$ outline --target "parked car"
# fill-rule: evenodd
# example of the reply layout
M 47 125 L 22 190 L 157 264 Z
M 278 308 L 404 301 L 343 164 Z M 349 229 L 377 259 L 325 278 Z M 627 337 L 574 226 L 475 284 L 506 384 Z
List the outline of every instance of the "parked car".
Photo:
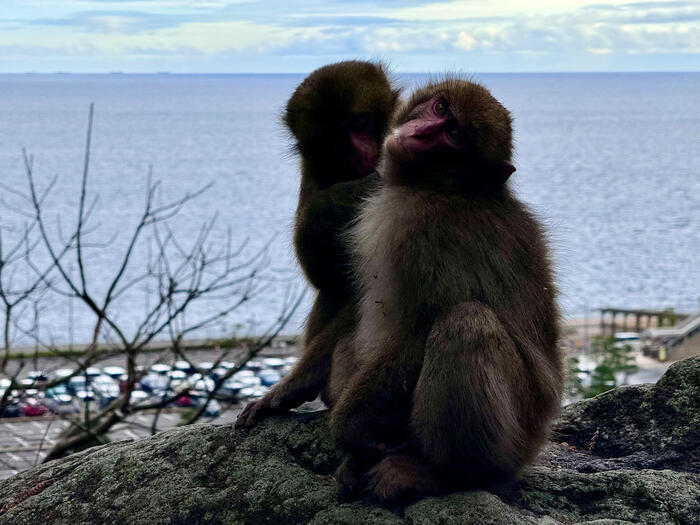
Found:
M 27 377 L 28 378 L 36 382 L 46 381 L 48 380 L 48 376 L 46 372 L 42 370 L 32 370 L 28 372 Z
M 238 400 L 237 399 L 241 390 L 249 386 L 245 383 L 232 378 L 228 378 L 220 387 L 219 392 L 222 396 L 229 399 L 232 401 Z
M 209 375 L 214 379 L 218 379 L 224 376 L 228 371 L 228 370 L 222 367 L 217 367 L 210 371 Z
M 173 369 L 182 371 L 189 374 L 190 373 L 194 372 L 194 371 L 188 362 L 183 360 L 179 360 L 174 363 L 173 368 Z
M 72 399 L 65 384 L 59 384 L 52 387 L 46 389 L 45 394 L 46 398 L 58 400 L 63 397 L 68 399 L 68 401 L 72 401 Z
M 112 390 L 107 391 L 98 393 L 99 401 L 99 405 L 101 409 L 105 408 L 112 402 L 118 398 L 120 393 L 118 389 L 116 391 Z
M 105 374 L 103 374 L 92 378 L 91 379 L 90 383 L 94 390 L 101 394 L 113 393 L 118 394 L 119 392 L 119 385 L 117 380 Z
M 75 396 L 78 392 L 87 390 L 88 383 L 84 375 L 77 375 L 72 377 L 65 383 L 68 393 Z
M 22 414 L 27 417 L 35 417 L 42 416 L 47 412 L 47 408 L 43 405 L 36 399 L 28 397 L 19 402 L 19 407 Z
M 96 397 L 94 391 L 90 388 L 83 390 L 78 390 L 75 395 L 78 400 L 84 402 L 90 402 L 94 401 Z
M 287 360 L 279 358 L 266 358 L 262 360 L 264 365 L 268 368 L 276 369 L 280 369 L 285 366 Z
M 137 389 L 132 391 L 130 397 L 130 403 L 135 404 L 146 401 L 152 397 L 149 393 L 142 390 Z
M 187 379 L 187 373 L 181 370 L 177 369 L 172 369 L 167 374 L 170 378 L 173 381 L 177 380 L 182 381 L 186 379 Z
M 258 373 L 258 377 L 262 385 L 267 387 L 271 386 L 275 384 L 281 380 L 281 376 L 278 372 L 274 370 L 266 369 L 267 370 L 262 370 Z
M 246 363 L 246 364 L 244 368 L 251 371 L 256 372 L 262 370 L 264 367 L 262 361 L 256 360 L 251 360 Z
M 66 394 L 56 394 L 51 397 L 47 396 L 41 400 L 42 404 L 47 407 L 48 410 L 56 414 L 70 414 L 78 411 L 71 396 Z
M 102 375 L 102 371 L 97 367 L 87 367 L 83 373 L 83 375 L 87 375 L 89 377 L 96 377 L 100 375 Z
M 194 406 L 193 400 L 190 396 L 186 394 L 182 394 L 175 399 L 174 404 L 179 407 L 190 407 Z
M 0 418 L 7 418 L 20 417 L 21 413 L 18 401 L 10 401 L 0 412 Z
M 201 362 L 196 366 L 203 372 L 201 373 L 207 374 L 212 371 L 214 367 L 214 363 L 212 362 Z
M 251 386 L 245 388 L 240 391 L 240 397 L 248 399 L 256 399 L 262 397 L 266 393 L 267 389 L 261 386 Z
M 165 375 L 173 369 L 170 365 L 159 363 L 157 363 L 151 366 L 151 372 L 158 374 Z
M 204 416 L 212 418 L 217 417 L 221 414 L 221 406 L 217 400 L 211 399 L 203 413 Z M 207 396 L 192 396 L 192 406 L 197 408 L 201 406 L 205 403 Z
M 64 378 L 73 374 L 75 370 L 68 368 L 61 368 L 63 369 L 59 369 L 55 370 L 53 374 L 56 379 L 59 379 Z
M 123 375 L 127 374 L 127 372 L 124 368 L 117 366 L 107 366 L 102 369 L 103 374 L 107 375 L 113 378 L 117 379 Z
M 141 389 L 147 392 L 160 392 L 164 390 L 168 387 L 169 381 L 168 376 L 154 373 L 149 373 L 141 378 L 139 382 Z
M 215 386 L 215 382 L 209 377 L 202 377 L 196 374 L 192 378 L 193 382 L 193 389 L 202 392 L 207 393 L 212 391 Z
M 257 376 L 254 371 L 248 370 L 240 370 L 231 377 L 240 381 L 249 383 L 252 381 L 256 383 Z

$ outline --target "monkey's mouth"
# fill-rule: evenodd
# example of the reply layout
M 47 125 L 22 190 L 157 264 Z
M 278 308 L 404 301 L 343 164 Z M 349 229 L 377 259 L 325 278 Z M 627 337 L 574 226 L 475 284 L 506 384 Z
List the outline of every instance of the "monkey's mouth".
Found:
M 405 155 L 410 155 L 410 151 L 408 150 L 401 137 L 399 128 L 395 128 L 392 132 L 388 137 L 386 141 L 386 147 L 390 152 L 394 154 Z

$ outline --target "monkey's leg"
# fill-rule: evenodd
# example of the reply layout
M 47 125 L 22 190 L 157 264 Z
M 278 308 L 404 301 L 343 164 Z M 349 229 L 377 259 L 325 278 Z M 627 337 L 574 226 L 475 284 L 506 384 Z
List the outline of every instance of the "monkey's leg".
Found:
M 473 480 L 486 473 L 495 474 L 515 471 L 522 465 L 527 434 L 522 425 L 526 418 L 525 407 L 536 402 L 532 395 L 528 373 L 511 337 L 492 310 L 480 303 L 469 302 L 459 305 L 433 325 L 427 341 L 424 365 L 415 390 L 411 421 L 412 433 L 419 443 L 426 458 L 441 469 L 448 470 L 452 467 L 466 469 L 465 474 Z
M 373 465 L 379 461 L 389 449 L 405 439 L 407 420 L 410 412 L 411 394 L 421 368 L 421 360 L 415 351 L 414 345 L 394 342 L 364 356 L 362 362 L 356 364 L 354 372 L 346 383 L 344 391 L 333 407 L 330 424 L 331 431 L 336 441 L 348 454 L 336 472 L 336 478 L 341 485 L 341 499 L 356 497 L 362 488 L 362 475 Z
M 339 311 L 323 326 L 324 314 L 318 310 L 323 307 L 323 301 L 317 299 L 308 323 L 307 332 L 308 342 L 300 359 L 292 370 L 260 399 L 247 405 L 236 421 L 236 427 L 250 427 L 264 417 L 273 413 L 282 412 L 298 406 L 307 401 L 313 400 L 327 384 L 330 376 L 331 357 L 336 344 L 354 325 L 354 308 L 349 304 Z M 313 331 L 318 331 L 313 337 L 309 337 Z
M 470 302 L 459 305 L 435 322 L 427 338 L 423 366 L 415 389 L 410 421 L 413 456 L 404 456 L 400 461 L 387 458 L 369 472 L 368 487 L 374 496 L 385 502 L 398 501 L 446 490 L 450 483 L 462 485 L 488 481 L 494 477 L 517 470 L 523 463 L 526 440 L 521 423 L 524 419 L 521 408 L 523 401 L 533 403 L 527 387 L 528 380 L 523 363 L 508 333 L 492 311 L 484 305 Z
M 327 387 L 321 392 L 321 398 L 328 407 L 332 408 L 337 402 L 342 395 L 352 377 L 358 368 L 358 364 L 357 357 L 354 346 L 353 334 L 349 333 L 337 343 L 333 351 L 329 381 Z

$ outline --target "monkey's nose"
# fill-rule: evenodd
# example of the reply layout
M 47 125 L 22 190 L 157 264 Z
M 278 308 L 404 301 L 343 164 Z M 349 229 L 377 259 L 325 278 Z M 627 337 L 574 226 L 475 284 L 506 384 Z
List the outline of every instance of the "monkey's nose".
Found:
M 439 131 L 442 127 L 443 123 L 441 120 L 422 120 L 414 123 L 413 126 L 412 136 L 419 138 L 425 138 L 435 136 Z

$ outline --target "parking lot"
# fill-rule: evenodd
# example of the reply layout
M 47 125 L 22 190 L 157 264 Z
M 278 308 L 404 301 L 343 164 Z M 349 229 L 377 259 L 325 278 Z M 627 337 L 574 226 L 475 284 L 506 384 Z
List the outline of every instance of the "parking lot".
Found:
M 5 419 L 0 422 L 0 479 L 4 479 L 40 463 L 56 441 L 57 436 L 70 425 L 58 416 L 45 416 L 34 418 L 21 418 Z M 110 441 L 133 440 L 150 436 L 154 413 L 146 413 L 133 416 L 126 421 L 115 426 L 109 435 Z M 159 415 L 157 428 L 159 431 L 174 427 L 181 421 L 182 409 L 163 410 Z M 244 404 L 237 404 L 222 412 L 218 418 L 213 419 L 205 418 L 199 422 L 213 422 L 217 424 L 232 424 Z
M 208 373 L 199 374 L 187 369 L 184 362 L 154 363 L 155 354 L 139 355 L 139 364 L 148 370 L 135 392 L 145 402 L 152 402 L 153 396 L 169 395 L 186 387 L 187 393 L 176 403 L 172 403 L 158 412 L 151 410 L 136 413 L 113 427 L 107 436 L 111 441 L 140 439 L 151 435 L 153 422 L 157 414 L 157 431 L 172 428 L 182 421 L 183 413 L 200 403 L 217 374 L 225 373 L 225 369 L 220 367 L 210 369 Z M 56 404 L 40 390 L 32 395 L 32 402 L 38 401 L 44 413 L 37 417 L 25 417 L 26 411 L 16 411 L 13 416 L 0 418 L 0 480 L 39 464 L 56 442 L 59 436 L 70 425 L 65 415 L 52 412 Z M 296 347 L 290 347 L 265 349 L 247 369 L 241 371 L 225 382 L 219 402 L 212 402 L 208 415 L 197 422 L 232 423 L 246 402 L 259 396 L 290 369 L 297 352 Z M 92 372 L 95 376 L 87 378 L 87 383 L 79 381 L 69 385 L 63 396 L 72 418 L 84 410 L 86 398 L 90 400 L 91 410 L 95 410 L 103 400 L 118 394 L 119 382 L 118 374 L 111 378 L 106 372 L 117 372 L 125 359 L 117 357 L 100 362 Z M 68 369 L 70 362 L 61 359 L 41 358 L 24 369 L 20 377 L 25 378 L 34 370 L 42 371 L 51 379 L 58 372 Z M 195 350 L 188 353 L 188 358 L 204 371 L 221 356 L 221 350 Z M 234 352 L 229 358 L 227 366 L 232 366 L 236 356 Z M 26 393 L 17 397 L 26 401 Z

